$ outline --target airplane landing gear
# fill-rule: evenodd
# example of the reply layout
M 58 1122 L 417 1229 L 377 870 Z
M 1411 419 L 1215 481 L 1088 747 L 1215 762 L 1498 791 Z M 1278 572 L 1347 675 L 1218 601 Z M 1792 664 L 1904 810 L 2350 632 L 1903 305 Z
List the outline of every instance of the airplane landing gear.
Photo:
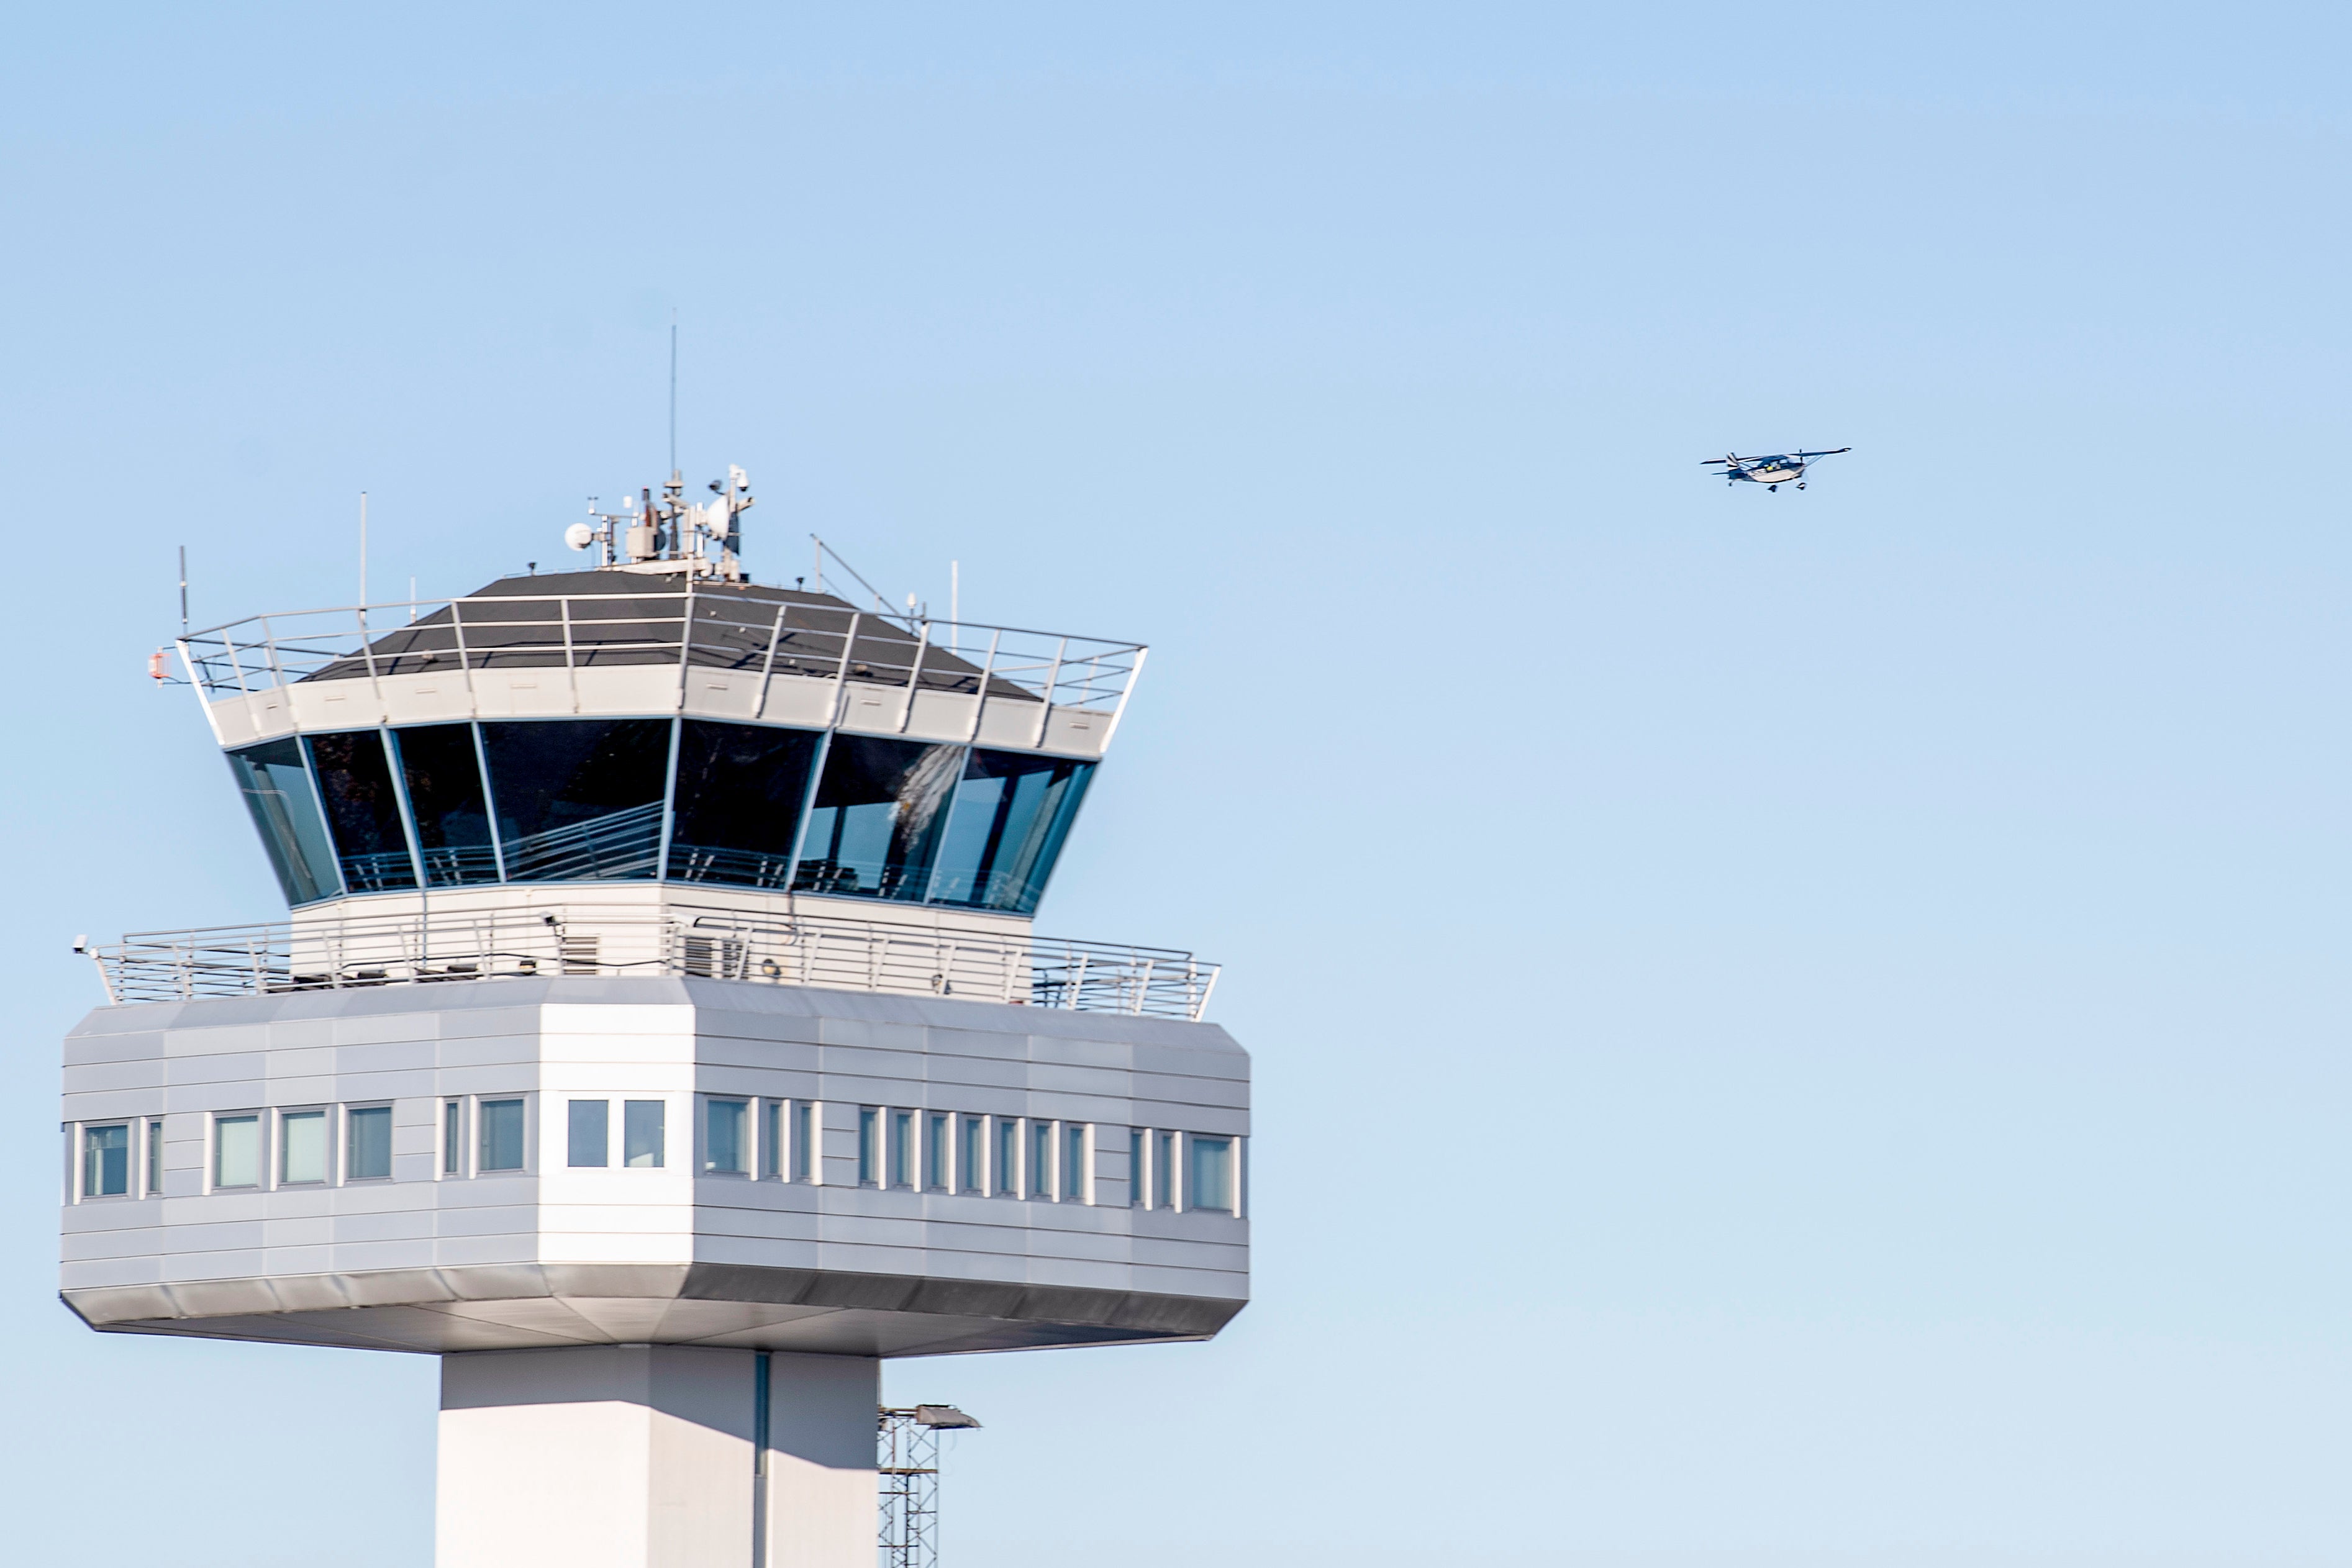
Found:
M 1804 482 L 1801 481 L 1796 486 L 1800 491 L 1803 490 L 1806 486 Z

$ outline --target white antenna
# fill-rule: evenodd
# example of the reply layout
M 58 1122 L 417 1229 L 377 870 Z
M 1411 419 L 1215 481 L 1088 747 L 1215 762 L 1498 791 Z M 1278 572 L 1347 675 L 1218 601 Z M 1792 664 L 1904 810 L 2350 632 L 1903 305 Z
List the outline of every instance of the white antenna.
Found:
M 670 333 L 669 422 L 668 425 L 669 444 L 669 469 L 674 478 L 678 473 L 677 452 L 677 329 L 676 309 L 674 308 Z
M 189 629 L 188 588 L 186 559 L 186 547 L 183 545 L 178 546 L 180 608 L 184 639 Z
M 368 592 L 367 577 L 368 537 L 368 494 L 363 490 L 360 497 L 359 567 L 359 603 L 363 609 L 367 602 Z
M 950 625 L 960 625 L 960 561 L 950 560 Z

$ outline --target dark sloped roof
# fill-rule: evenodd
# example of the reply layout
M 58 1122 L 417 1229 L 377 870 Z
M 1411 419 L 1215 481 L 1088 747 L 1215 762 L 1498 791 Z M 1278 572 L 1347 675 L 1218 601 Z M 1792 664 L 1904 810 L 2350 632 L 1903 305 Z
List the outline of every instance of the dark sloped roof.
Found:
M 302 680 L 322 681 L 450 671 L 473 670 L 677 664 L 686 627 L 692 626 L 684 661 L 689 666 L 832 678 L 842 670 L 844 645 L 849 640 L 847 674 L 902 686 L 920 648 L 922 690 L 977 692 L 981 668 L 919 639 L 904 626 L 831 595 L 749 584 L 716 583 L 612 570 L 501 578 L 445 608 L 371 640 L 364 651 L 337 659 Z M 1035 702 L 1035 695 L 1001 678 L 989 680 L 991 697 Z

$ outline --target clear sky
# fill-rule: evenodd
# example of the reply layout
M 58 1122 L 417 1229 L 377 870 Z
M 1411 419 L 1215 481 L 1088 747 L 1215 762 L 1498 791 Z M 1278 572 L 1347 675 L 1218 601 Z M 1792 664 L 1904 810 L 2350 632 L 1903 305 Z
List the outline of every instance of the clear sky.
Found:
M 12 502 L 6 1051 L 0 1053 L 0 1325 L 13 1349 L 0 1471 L 10 1562 L 424 1568 L 430 1559 L 434 1366 L 427 1359 L 89 1335 L 54 1300 L 57 1042 L 99 992 L 73 936 L 265 918 L 282 908 L 193 702 L 142 674 L 176 622 L 172 551 L 188 545 L 197 622 L 352 599 L 358 492 L 373 493 L 378 592 L 457 593 L 562 551 L 583 497 L 659 481 L 670 315 L 681 322 L 679 453 L 690 481 L 750 469 L 754 573 L 789 578 L 817 528 L 886 588 L 943 601 L 957 559 L 967 617 L 1148 640 L 1151 666 L 1039 919 L 1052 933 L 1192 947 L 1230 966 L 1215 1015 L 1256 1053 L 1256 1302 L 1214 1344 L 895 1364 L 890 1395 L 959 1401 L 989 1423 L 951 1453 L 945 1536 L 955 1568 L 1038 1564 L 2081 1565 L 2352 1563 L 2347 843 L 2347 109 L 2346 13 L 2321 6 L 1162 5 L 17 7 L 0 54 L 0 471 Z M 1704 456 L 1848 444 L 1803 495 L 1708 482 Z

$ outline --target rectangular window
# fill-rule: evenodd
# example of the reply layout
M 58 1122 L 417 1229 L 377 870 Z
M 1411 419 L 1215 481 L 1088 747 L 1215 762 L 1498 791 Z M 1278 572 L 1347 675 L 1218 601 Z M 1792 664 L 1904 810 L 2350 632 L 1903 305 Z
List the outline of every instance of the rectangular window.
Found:
M 787 1106 L 782 1103 L 771 1101 L 762 1103 L 760 1121 L 760 1175 L 762 1179 L 780 1177 L 786 1161 L 784 1147 Z
M 214 1186 L 219 1188 L 258 1187 L 262 1178 L 262 1126 L 257 1113 L 215 1118 Z
M 657 1100 L 634 1100 L 625 1102 L 624 1128 L 624 1157 L 625 1166 L 632 1168 L 662 1168 L 666 1163 L 665 1102 Z
M 743 1101 L 712 1099 L 705 1102 L 704 1170 L 706 1174 L 745 1174 L 748 1170 L 746 1143 L 748 1107 Z
M 463 1147 L 463 1109 L 461 1101 L 445 1102 L 443 1115 L 443 1172 L 446 1176 L 462 1175 Z
M 1050 1199 L 1053 1196 L 1054 1138 L 1052 1122 L 1038 1120 L 1030 1123 L 1029 1160 L 1027 1192 L 1031 1198 Z
M 1129 1200 L 1130 1207 L 1149 1207 L 1148 1174 L 1146 1161 L 1147 1134 L 1143 1129 L 1130 1128 L 1129 1143 Z
M 861 1186 L 879 1185 L 880 1179 L 880 1111 L 867 1106 L 860 1109 L 858 1142 L 858 1179 Z
M 392 1108 L 386 1105 L 352 1109 L 347 1117 L 347 1180 L 388 1179 L 392 1175 Z
M 290 1185 L 324 1183 L 328 1173 L 328 1126 L 324 1110 L 282 1113 L 280 1116 L 280 1183 Z
M 984 1119 L 978 1116 L 964 1116 L 961 1122 L 958 1190 L 970 1195 L 985 1192 L 985 1169 L 986 1142 Z
M 1020 1162 L 1019 1121 L 1015 1118 L 999 1116 L 996 1120 L 995 1155 L 992 1190 L 998 1196 L 1017 1197 L 1020 1189 L 1019 1176 Z
M 809 1102 L 798 1102 L 793 1106 L 793 1126 L 792 1160 L 792 1180 L 809 1181 L 814 1177 L 815 1151 L 814 1134 L 814 1108 Z
M 85 1128 L 83 1136 L 84 1160 L 82 1192 L 84 1197 L 128 1196 L 130 1188 L 131 1150 L 131 1127 L 127 1124 Z
M 1087 1162 L 1087 1127 L 1083 1124 L 1066 1124 L 1064 1129 L 1062 1168 L 1062 1198 L 1066 1201 L 1082 1201 L 1085 1196 L 1085 1179 Z
M 891 1186 L 909 1188 L 913 1184 L 913 1153 L 914 1113 L 901 1110 L 891 1113 L 889 1147 Z
M 924 1145 L 924 1186 L 931 1190 L 945 1191 L 949 1184 L 950 1169 L 950 1144 L 952 1123 L 950 1114 L 940 1112 L 929 1112 L 925 1114 Z
M 1192 1210 L 1234 1211 L 1234 1139 L 1196 1134 L 1190 1136 L 1190 1166 L 1185 1206 Z
M 567 1124 L 567 1165 L 573 1167 L 608 1167 L 610 1161 L 609 1122 L 609 1100 L 572 1100 L 568 1103 Z
M 478 1170 L 484 1172 L 519 1171 L 524 1168 L 524 1102 L 520 1099 L 486 1100 L 479 1103 L 480 1132 Z
M 145 1191 L 148 1196 L 161 1196 L 163 1186 L 163 1122 L 159 1119 L 147 1122 L 145 1161 L 146 1170 Z
M 1151 1192 L 1154 1207 L 1171 1208 L 1176 1207 L 1175 1174 L 1175 1145 L 1177 1134 L 1162 1130 L 1157 1134 L 1152 1170 Z

